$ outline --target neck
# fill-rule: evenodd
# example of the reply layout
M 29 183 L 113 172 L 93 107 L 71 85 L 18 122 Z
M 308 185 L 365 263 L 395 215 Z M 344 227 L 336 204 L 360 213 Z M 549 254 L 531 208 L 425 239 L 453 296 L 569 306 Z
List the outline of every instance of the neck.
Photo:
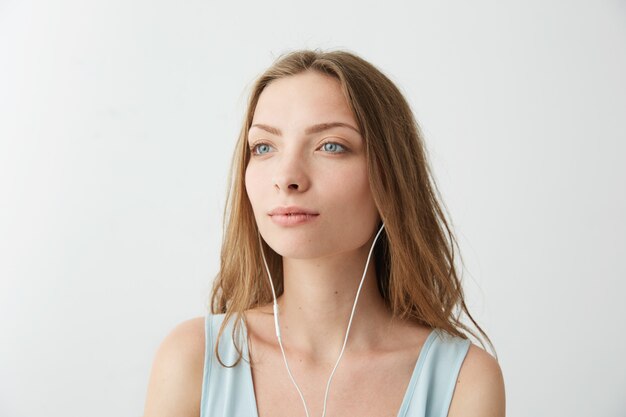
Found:
M 335 361 L 342 348 L 358 288 L 362 278 L 371 242 L 349 254 L 345 253 L 321 259 L 283 259 L 284 292 L 278 299 L 280 311 L 280 324 L 283 343 L 315 361 Z M 358 300 L 351 326 L 346 350 L 359 351 L 371 349 L 380 342 L 380 331 L 388 326 L 391 316 L 377 287 L 374 260 L 370 260 Z

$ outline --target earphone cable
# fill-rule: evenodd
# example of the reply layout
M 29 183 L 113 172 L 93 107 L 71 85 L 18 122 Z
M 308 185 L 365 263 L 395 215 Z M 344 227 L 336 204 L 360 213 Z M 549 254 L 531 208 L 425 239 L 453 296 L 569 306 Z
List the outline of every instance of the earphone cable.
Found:
M 370 249 L 363 273 L 355 298 L 342 348 L 340 354 L 328 380 L 324 400 L 322 417 L 325 417 L 327 401 L 330 386 L 332 379 L 345 350 L 353 318 L 360 293 L 375 244 L 384 227 L 383 223 L 374 240 Z M 274 301 L 273 305 L 275 326 L 276 334 L 287 370 L 292 382 L 296 388 L 304 405 L 306 416 L 310 417 L 304 397 L 290 370 L 282 342 L 282 338 L 280 332 L 279 317 L 279 309 L 272 279 L 262 246 L 261 238 L 259 233 L 259 240 L 263 259 L 270 283 Z

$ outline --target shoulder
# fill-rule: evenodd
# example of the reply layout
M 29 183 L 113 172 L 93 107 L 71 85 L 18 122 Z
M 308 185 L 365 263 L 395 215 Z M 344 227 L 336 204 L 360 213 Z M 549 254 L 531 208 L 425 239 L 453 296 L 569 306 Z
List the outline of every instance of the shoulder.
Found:
M 449 410 L 448 417 L 505 417 L 505 394 L 503 374 L 497 360 L 490 354 L 475 344 L 471 344 L 460 370 Z
M 199 415 L 204 364 L 205 344 L 205 317 L 198 317 L 182 322 L 174 327 L 161 343 L 155 355 L 149 380 L 145 405 L 144 417 L 174 417 L 195 416 Z

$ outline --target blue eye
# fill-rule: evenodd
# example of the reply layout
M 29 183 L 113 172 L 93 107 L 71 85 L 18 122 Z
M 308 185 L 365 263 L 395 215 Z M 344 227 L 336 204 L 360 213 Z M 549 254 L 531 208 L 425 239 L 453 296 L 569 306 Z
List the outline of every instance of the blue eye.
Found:
M 332 154 L 337 154 L 344 153 L 348 150 L 344 146 L 338 143 L 334 142 L 326 142 L 321 145 L 320 149 Z M 253 156 L 258 156 L 263 155 L 270 152 L 273 148 L 268 144 L 264 142 L 259 143 L 255 144 L 249 148 Z
M 268 152 L 271 147 L 271 146 L 265 143 L 259 143 L 249 148 L 254 155 L 262 155 Z M 258 152 L 254 151 L 258 149 Z
M 333 142 L 325 142 L 321 147 L 326 149 L 325 150 L 331 153 L 340 153 L 345 152 L 345 148 L 341 145 L 337 143 Z M 341 150 L 337 151 L 337 148 L 341 148 Z

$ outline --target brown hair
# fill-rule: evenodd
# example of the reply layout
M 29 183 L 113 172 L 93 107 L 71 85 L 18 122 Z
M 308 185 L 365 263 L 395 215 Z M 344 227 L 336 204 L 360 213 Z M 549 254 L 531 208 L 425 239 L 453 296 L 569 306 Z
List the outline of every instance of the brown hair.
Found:
M 490 339 L 469 313 L 455 263 L 455 248 L 458 244 L 444 215 L 440 195 L 431 173 L 420 129 L 407 102 L 397 87 L 380 71 L 370 63 L 352 53 L 343 51 L 298 50 L 280 56 L 254 83 L 233 157 L 223 222 L 225 232 L 222 243 L 220 269 L 214 281 L 211 297 L 212 314 L 226 313 L 218 335 L 215 352 L 222 365 L 217 346 L 226 324 L 234 313 L 237 317 L 232 337 L 239 355 L 233 367 L 242 359 L 242 350 L 236 343 L 234 335 L 240 325 L 245 310 L 272 302 L 271 289 L 263 265 L 254 215 L 245 191 L 245 172 L 250 156 L 247 137 L 260 95 L 266 86 L 275 80 L 308 71 L 316 71 L 339 80 L 342 90 L 353 113 L 364 141 L 371 192 L 385 227 L 374 249 L 378 288 L 393 316 L 405 320 L 410 320 L 467 339 L 467 332 L 484 344 L 460 319 L 461 313 L 465 313 L 495 351 Z M 282 258 L 263 241 L 263 248 L 278 297 L 282 292 Z

